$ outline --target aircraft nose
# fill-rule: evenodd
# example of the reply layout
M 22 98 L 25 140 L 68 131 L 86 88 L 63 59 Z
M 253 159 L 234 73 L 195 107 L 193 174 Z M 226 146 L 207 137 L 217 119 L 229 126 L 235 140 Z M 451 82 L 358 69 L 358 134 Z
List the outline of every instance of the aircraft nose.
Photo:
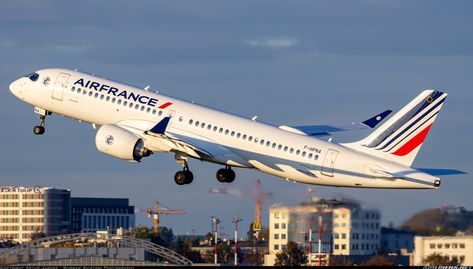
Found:
M 16 96 L 18 96 L 18 94 L 19 94 L 21 90 L 21 86 L 19 80 L 16 80 L 12 82 L 9 86 L 10 91 Z

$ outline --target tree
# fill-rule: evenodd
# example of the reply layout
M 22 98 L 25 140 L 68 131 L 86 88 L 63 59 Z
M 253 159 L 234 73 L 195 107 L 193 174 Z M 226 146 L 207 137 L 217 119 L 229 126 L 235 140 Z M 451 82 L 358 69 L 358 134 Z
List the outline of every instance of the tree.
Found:
M 229 244 L 227 242 L 223 242 L 217 245 L 217 261 L 222 264 L 229 263 L 233 261 L 233 251 Z M 208 250 L 204 255 L 205 262 L 210 263 L 214 263 L 214 250 L 212 249 L 213 250 Z
M 423 265 L 434 266 L 456 266 L 460 265 L 459 261 L 456 259 L 449 259 L 449 257 L 445 255 L 445 256 L 442 255 L 438 253 L 434 253 L 430 255 L 429 255 L 422 261 Z
M 380 255 L 376 255 L 367 260 L 360 264 L 363 266 L 395 266 L 395 259 L 392 257 Z
M 268 240 L 269 236 L 269 228 L 263 226 L 261 230 L 259 232 L 259 239 L 257 240 L 261 240 L 263 239 Z M 249 241 L 252 241 L 257 238 L 255 236 L 255 232 L 253 229 L 253 221 L 249 226 L 249 228 L 247 232 L 247 237 Z
M 171 250 L 172 250 L 184 256 L 189 259 L 193 262 L 196 263 L 200 263 L 204 262 L 204 260 L 201 256 L 201 255 L 199 251 L 195 251 L 191 249 L 192 245 L 192 240 L 188 240 L 188 238 L 183 238 L 179 237 L 171 246 Z
M 275 266 L 298 266 L 305 265 L 308 261 L 307 254 L 302 250 L 293 242 L 288 242 L 286 250 L 280 252 L 276 254 L 276 259 Z
M 136 238 L 150 238 L 150 229 L 147 227 L 143 225 L 139 225 L 127 232 L 126 235 Z
M 166 227 L 160 227 L 158 233 L 156 234 L 152 234 L 151 238 L 151 242 L 162 246 L 168 248 L 170 247 L 174 239 L 174 235 L 172 229 L 170 229 Z

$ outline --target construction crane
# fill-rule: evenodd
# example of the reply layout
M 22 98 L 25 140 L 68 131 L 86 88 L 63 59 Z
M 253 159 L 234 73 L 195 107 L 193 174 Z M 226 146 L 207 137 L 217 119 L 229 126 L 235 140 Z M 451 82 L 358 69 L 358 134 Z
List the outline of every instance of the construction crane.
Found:
M 186 214 L 186 212 L 182 210 L 172 210 L 160 204 L 158 204 L 160 203 L 156 201 L 151 209 L 137 209 L 138 212 L 145 212 L 149 218 L 153 217 L 153 233 L 157 234 L 159 230 L 159 216 L 162 215 L 181 215 Z
M 238 189 L 210 188 L 208 193 L 217 193 L 236 196 L 241 197 L 251 197 L 255 199 L 255 217 L 252 223 L 252 228 L 255 233 L 255 237 L 259 239 L 259 232 L 262 230 L 261 212 L 262 205 L 264 200 L 269 199 L 274 194 L 270 193 L 263 193 L 261 185 L 261 181 L 258 179 L 256 182 L 256 187 L 254 190 L 248 191 Z

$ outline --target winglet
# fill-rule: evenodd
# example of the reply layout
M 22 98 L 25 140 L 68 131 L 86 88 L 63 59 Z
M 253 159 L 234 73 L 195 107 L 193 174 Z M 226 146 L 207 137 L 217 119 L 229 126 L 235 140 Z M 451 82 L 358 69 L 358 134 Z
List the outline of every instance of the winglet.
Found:
M 370 118 L 365 121 L 361 122 L 364 124 L 370 127 L 371 128 L 373 128 L 385 118 L 393 111 L 391 110 L 387 110 L 374 116 Z
M 151 129 L 148 131 L 157 134 L 164 134 L 165 131 L 167 127 L 170 120 L 170 117 L 165 117 L 159 122 Z

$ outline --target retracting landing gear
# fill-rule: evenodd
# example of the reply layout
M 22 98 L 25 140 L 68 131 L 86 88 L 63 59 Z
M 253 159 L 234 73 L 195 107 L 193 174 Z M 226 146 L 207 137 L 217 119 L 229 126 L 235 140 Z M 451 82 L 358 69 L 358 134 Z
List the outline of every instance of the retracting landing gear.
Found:
M 176 162 L 177 162 L 182 165 L 183 169 L 184 170 L 176 172 L 174 178 L 175 182 L 179 185 L 190 184 L 193 180 L 193 174 L 189 169 L 187 161 L 187 156 L 185 156 L 179 153 L 176 153 L 175 158 Z
M 33 131 L 35 135 L 40 135 L 44 134 L 45 130 L 44 124 L 45 126 L 45 120 L 46 116 L 51 114 L 51 112 L 45 110 L 40 108 L 35 107 L 34 112 L 35 110 L 35 113 L 39 114 L 40 125 L 34 126 Z
M 226 168 L 224 169 L 219 169 L 217 172 L 216 176 L 218 181 L 224 183 L 229 183 L 233 182 L 236 176 L 235 177 L 235 173 L 231 168 L 231 166 L 226 166 Z

